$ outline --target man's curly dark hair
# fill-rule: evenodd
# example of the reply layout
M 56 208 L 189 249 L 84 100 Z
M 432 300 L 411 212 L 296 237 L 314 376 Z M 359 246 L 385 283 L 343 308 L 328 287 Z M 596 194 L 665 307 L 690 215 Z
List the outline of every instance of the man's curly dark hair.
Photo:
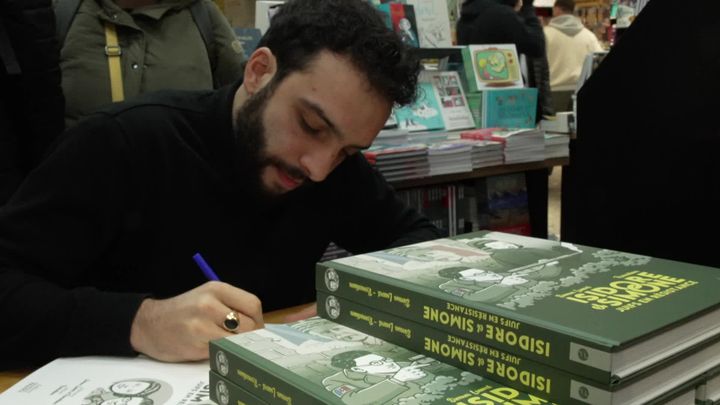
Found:
M 357 69 L 365 74 L 371 87 L 388 100 L 401 105 L 409 104 L 415 99 L 417 88 L 417 78 L 420 66 L 418 60 L 401 40 L 397 34 L 386 26 L 381 12 L 364 0 L 290 0 L 280 6 L 279 10 L 271 19 L 270 26 L 259 42 L 258 47 L 268 47 L 277 59 L 278 68 L 275 79 L 276 84 L 293 72 L 303 70 L 320 51 L 325 50 L 347 57 Z

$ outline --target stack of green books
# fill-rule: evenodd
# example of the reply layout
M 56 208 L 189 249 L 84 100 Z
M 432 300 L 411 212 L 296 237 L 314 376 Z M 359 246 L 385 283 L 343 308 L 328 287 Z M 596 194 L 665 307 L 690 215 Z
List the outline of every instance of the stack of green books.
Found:
M 321 316 L 538 397 L 564 404 L 635 404 L 664 403 L 690 394 L 706 373 L 720 364 L 720 269 L 609 250 L 497 232 L 478 232 L 320 263 L 317 270 L 318 312 Z
M 487 379 L 325 319 L 316 317 L 286 325 L 268 325 L 263 329 L 224 338 L 210 342 L 210 398 L 221 405 L 266 404 L 299 405 L 320 404 L 389 404 L 522 405 L 541 405 L 548 401 Z

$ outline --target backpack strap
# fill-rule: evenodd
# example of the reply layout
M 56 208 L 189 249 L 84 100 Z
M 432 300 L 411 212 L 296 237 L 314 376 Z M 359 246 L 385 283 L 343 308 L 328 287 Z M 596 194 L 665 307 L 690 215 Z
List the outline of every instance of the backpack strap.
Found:
M 220 87 L 214 74 L 216 66 L 216 56 L 214 50 L 212 39 L 213 38 L 212 29 L 208 7 L 213 5 L 203 0 L 195 0 L 190 7 L 190 11 L 197 26 L 206 48 L 209 58 L 212 74 L 213 72 L 213 84 L 215 88 Z
M 58 42 L 62 48 L 63 43 L 80 5 L 81 0 L 54 0 L 55 9 L 54 7 L 56 26 L 56 34 Z
M 215 88 L 219 87 L 217 80 L 214 74 L 216 65 L 216 59 L 212 39 L 212 27 L 208 7 L 213 5 L 203 0 L 195 0 L 190 7 L 190 11 L 193 19 L 197 26 L 208 53 L 211 70 L 213 74 L 213 82 Z M 61 48 L 82 0 L 54 0 L 56 23 L 56 35 Z
M 109 75 L 111 87 L 111 96 L 112 102 L 119 102 L 124 100 L 124 90 L 122 78 L 121 59 L 122 49 L 119 45 L 116 29 L 115 25 L 109 22 L 104 22 L 106 42 L 105 51 L 108 58 Z

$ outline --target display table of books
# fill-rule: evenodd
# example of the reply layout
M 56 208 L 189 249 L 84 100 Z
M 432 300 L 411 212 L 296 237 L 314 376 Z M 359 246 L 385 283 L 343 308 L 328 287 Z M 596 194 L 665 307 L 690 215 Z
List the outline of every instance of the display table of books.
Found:
M 266 323 L 266 328 L 210 341 L 210 361 L 184 364 L 161 363 L 143 357 L 133 358 L 88 357 L 59 359 L 44 366 L 0 395 L 0 405 L 171 404 L 449 404 L 525 405 L 550 403 L 604 405 L 717 405 L 720 396 L 720 269 L 617 251 L 498 232 L 481 231 L 318 263 L 316 279 L 318 316 L 287 324 Z

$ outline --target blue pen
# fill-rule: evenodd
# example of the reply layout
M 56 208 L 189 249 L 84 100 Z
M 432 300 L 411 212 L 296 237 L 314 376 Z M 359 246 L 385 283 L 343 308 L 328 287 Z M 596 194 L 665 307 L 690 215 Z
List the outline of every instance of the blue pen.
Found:
M 208 280 L 215 281 L 220 281 L 219 277 L 215 273 L 212 269 L 203 258 L 199 252 L 193 255 L 194 260 L 200 268 L 201 270 Z
M 208 280 L 213 281 L 220 281 L 219 278 L 212 269 L 203 258 L 199 252 L 193 255 L 194 260 Z M 232 309 L 223 321 L 223 326 L 227 331 L 232 332 L 237 332 L 240 326 L 240 321 L 238 317 L 238 313 Z

